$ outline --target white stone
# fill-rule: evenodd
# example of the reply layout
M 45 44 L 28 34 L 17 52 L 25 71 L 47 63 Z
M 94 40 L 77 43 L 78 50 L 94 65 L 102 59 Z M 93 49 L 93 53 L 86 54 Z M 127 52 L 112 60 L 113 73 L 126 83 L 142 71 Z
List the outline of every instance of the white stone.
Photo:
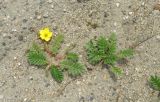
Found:
M 21 64 L 22 63 L 18 62 L 18 66 L 21 66 Z
M 2 95 L 0 95 L 0 99 L 3 99 L 5 97 Z
M 52 0 L 48 0 L 48 3 L 52 3 L 53 1 Z
M 160 35 L 156 35 L 158 36 L 155 38 L 160 39 Z
M 112 31 L 115 33 L 118 31 L 114 30 Z
M 135 70 L 138 71 L 140 70 L 136 67 Z
M 18 77 L 14 76 L 12 77 L 15 79 Z
M 116 3 L 116 6 L 119 7 L 120 5 L 120 3 Z
M 130 17 L 126 16 L 126 20 L 127 19 Z
M 123 19 L 125 20 L 129 18 L 128 14 L 127 16 L 124 16 Z
M 31 80 L 34 78 L 31 76 L 28 78 Z
M 48 12 L 46 12 L 43 16 L 44 18 L 48 18 L 49 14 L 48 16 Z
M 125 74 L 128 76 L 129 74 L 129 72 L 127 70 Z
M 134 12 L 129 12 L 129 15 L 132 15 L 133 13 Z
M 33 18 L 34 17 L 30 17 L 31 21 Z
M 65 12 L 68 10 L 64 9 L 62 10 Z
M 79 55 L 80 58 L 82 58 L 82 55 Z
M 145 3 L 146 2 L 142 2 L 141 6 L 142 4 L 144 7 Z
M 77 81 L 76 84 L 79 85 L 80 83 L 80 81 Z
M 7 34 L 5 33 L 4 32 L 3 37 L 6 37 Z
M 40 15 L 38 15 L 37 18 L 39 20 L 43 17 Z
M 54 7 L 54 5 L 51 5 L 52 10 Z
M 18 58 L 15 56 L 14 59 L 15 60 Z
M 18 31 L 16 29 L 12 29 L 13 33 L 14 32 Z
M 24 102 L 28 101 L 27 100 L 27 98 L 24 98 Z
M 68 43 L 70 44 L 66 44 L 67 48 L 68 47 L 72 44 Z
M 114 22 L 114 26 L 117 26 L 117 24 L 118 23 Z

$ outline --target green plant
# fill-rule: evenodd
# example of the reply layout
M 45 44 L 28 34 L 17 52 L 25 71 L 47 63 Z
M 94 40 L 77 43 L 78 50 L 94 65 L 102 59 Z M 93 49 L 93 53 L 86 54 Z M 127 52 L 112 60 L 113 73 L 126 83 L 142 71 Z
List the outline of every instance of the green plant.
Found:
M 118 52 L 117 51 L 117 41 L 116 36 L 113 32 L 110 37 L 107 40 L 106 38 L 101 36 L 102 37 L 92 39 L 86 44 L 85 48 L 87 52 L 87 54 L 88 60 L 90 64 L 95 65 L 101 62 L 101 63 L 109 66 L 110 67 L 110 71 L 116 75 L 121 75 L 123 73 L 122 69 L 115 66 L 116 62 L 121 59 L 132 56 L 133 54 L 133 49 L 128 49 L 122 50 Z
M 59 34 L 55 37 L 53 42 L 48 42 L 50 41 L 52 36 L 52 32 L 49 31 L 49 28 L 45 28 L 42 30 L 40 30 L 40 37 L 43 41 L 44 46 L 40 47 L 38 44 L 34 43 L 33 42 L 32 46 L 27 53 L 27 56 L 29 64 L 38 66 L 39 67 L 46 67 L 46 71 L 50 71 L 52 77 L 58 82 L 62 82 L 64 78 L 63 73 L 65 71 L 66 71 L 73 77 L 75 77 L 81 75 L 84 71 L 85 67 L 80 63 L 79 62 L 79 58 L 77 54 L 69 51 L 75 47 L 70 46 L 63 54 L 58 53 L 64 40 L 64 36 L 60 34 Z
M 60 63 L 62 64 L 60 64 L 62 69 L 68 70 L 69 75 L 73 76 L 74 77 L 81 75 L 84 71 L 84 66 L 80 63 L 78 61 L 79 59 L 77 54 L 73 53 L 68 53 L 66 58 Z
M 160 77 L 156 75 L 155 76 L 151 76 L 149 80 L 150 86 L 155 90 L 160 91 Z
M 53 54 L 57 54 L 61 46 L 61 44 L 64 40 L 64 36 L 63 35 L 60 35 L 56 36 L 52 45 L 51 46 L 51 50 Z

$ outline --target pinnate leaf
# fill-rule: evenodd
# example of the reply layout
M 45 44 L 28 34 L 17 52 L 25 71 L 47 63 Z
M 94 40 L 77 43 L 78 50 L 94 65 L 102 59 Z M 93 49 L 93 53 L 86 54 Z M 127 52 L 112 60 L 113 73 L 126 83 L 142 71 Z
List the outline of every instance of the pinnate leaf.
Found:
M 27 55 L 29 63 L 33 65 L 38 65 L 39 66 L 46 65 L 48 63 L 43 51 L 42 51 L 38 45 L 34 44 L 33 45 L 31 49 L 30 49 Z
M 53 65 L 51 67 L 50 73 L 51 72 L 52 77 L 58 82 L 62 82 L 64 78 L 63 79 L 63 74 L 61 70 L 57 69 L 59 68 Z
M 120 51 L 119 56 L 120 58 L 124 58 L 133 56 L 134 51 L 132 50 L 134 49 L 128 49 Z
M 122 75 L 123 71 L 123 70 L 117 67 L 111 67 L 111 72 L 115 74 L 116 75 Z
M 151 76 L 149 82 L 152 88 L 158 91 L 160 91 L 160 76 L 159 78 L 156 74 L 155 76 Z
M 78 62 L 78 58 L 79 59 L 77 54 L 75 53 L 68 53 L 67 57 L 65 57 L 67 58 L 62 61 L 60 66 L 62 67 L 60 68 L 64 70 L 65 69 L 68 71 L 69 75 L 73 76 L 74 77 L 81 75 L 84 71 L 84 66 L 80 63 Z
M 64 40 L 64 36 L 60 34 L 59 34 L 54 38 L 54 42 L 53 42 L 51 50 L 53 54 L 57 54 L 60 48 L 62 43 Z

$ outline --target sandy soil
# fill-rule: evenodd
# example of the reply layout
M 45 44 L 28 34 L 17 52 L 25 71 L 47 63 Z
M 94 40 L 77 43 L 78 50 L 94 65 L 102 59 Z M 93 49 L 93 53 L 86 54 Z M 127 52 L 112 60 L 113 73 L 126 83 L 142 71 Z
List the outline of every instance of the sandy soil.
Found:
M 155 4 L 160 2 L 157 0 L 0 0 L 0 73 L 0 102 L 160 102 L 157 97 L 158 93 L 150 88 L 147 82 L 148 78 L 152 75 L 160 73 L 160 11 L 153 9 Z M 85 52 L 83 47 L 92 37 L 102 35 L 107 37 L 112 32 L 116 32 L 118 40 L 119 49 L 126 48 L 137 43 L 142 42 L 141 44 L 136 47 L 136 52 L 133 58 L 129 59 L 129 63 L 127 65 L 121 66 L 124 70 L 125 74 L 119 78 L 116 82 L 112 79 L 106 69 L 102 69 L 100 65 L 94 66 L 90 66 L 94 69 L 91 71 L 87 71 L 79 78 L 71 82 L 65 87 L 66 84 L 72 79 L 65 75 L 65 79 L 61 85 L 57 83 L 50 77 L 45 77 L 45 71 L 34 66 L 30 66 L 27 61 L 25 52 L 29 47 L 30 43 L 35 39 L 37 32 L 35 31 L 45 26 L 50 26 L 55 33 L 60 32 L 65 35 L 65 41 L 63 45 L 64 47 L 71 43 L 76 43 L 77 45 L 74 51 L 80 54 L 82 64 L 86 62 Z M 64 90 L 59 95 L 59 93 L 64 87 Z

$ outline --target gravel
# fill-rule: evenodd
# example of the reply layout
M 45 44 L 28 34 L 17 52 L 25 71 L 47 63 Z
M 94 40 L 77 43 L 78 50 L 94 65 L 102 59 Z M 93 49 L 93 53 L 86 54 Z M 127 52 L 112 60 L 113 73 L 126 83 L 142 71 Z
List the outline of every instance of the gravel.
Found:
M 158 92 L 151 89 L 148 84 L 148 80 L 150 76 L 160 72 L 160 22 L 160 14 L 159 10 L 154 10 L 154 4 L 159 2 L 142 0 L 140 1 L 128 1 L 124 0 L 120 1 L 106 0 L 0 0 L 0 70 L 0 102 L 4 100 L 8 102 L 12 99 L 15 102 L 68 102 L 160 102 L 158 98 L 157 99 Z M 33 41 L 39 42 L 36 35 L 38 30 L 49 25 L 55 34 L 60 33 L 64 34 L 65 38 L 64 45 L 61 50 L 63 51 L 68 44 L 74 43 L 78 44 L 73 50 L 81 55 L 80 59 L 82 63 L 86 63 L 86 55 L 84 48 L 85 43 L 95 36 L 109 36 L 111 32 L 116 32 L 118 41 L 118 49 L 124 49 L 136 44 L 141 43 L 135 49 L 135 55 L 127 60 L 121 60 L 116 64 L 124 70 L 124 74 L 114 81 L 107 68 L 103 68 L 99 65 L 95 66 L 89 65 L 91 70 L 87 71 L 79 78 L 67 85 L 60 95 L 57 96 L 53 93 L 58 93 L 62 86 L 71 79 L 65 73 L 65 80 L 60 84 L 54 81 L 51 76 L 46 77 L 44 70 L 28 64 L 26 57 L 26 52 Z M 143 43 L 144 39 L 149 39 L 144 42 Z

